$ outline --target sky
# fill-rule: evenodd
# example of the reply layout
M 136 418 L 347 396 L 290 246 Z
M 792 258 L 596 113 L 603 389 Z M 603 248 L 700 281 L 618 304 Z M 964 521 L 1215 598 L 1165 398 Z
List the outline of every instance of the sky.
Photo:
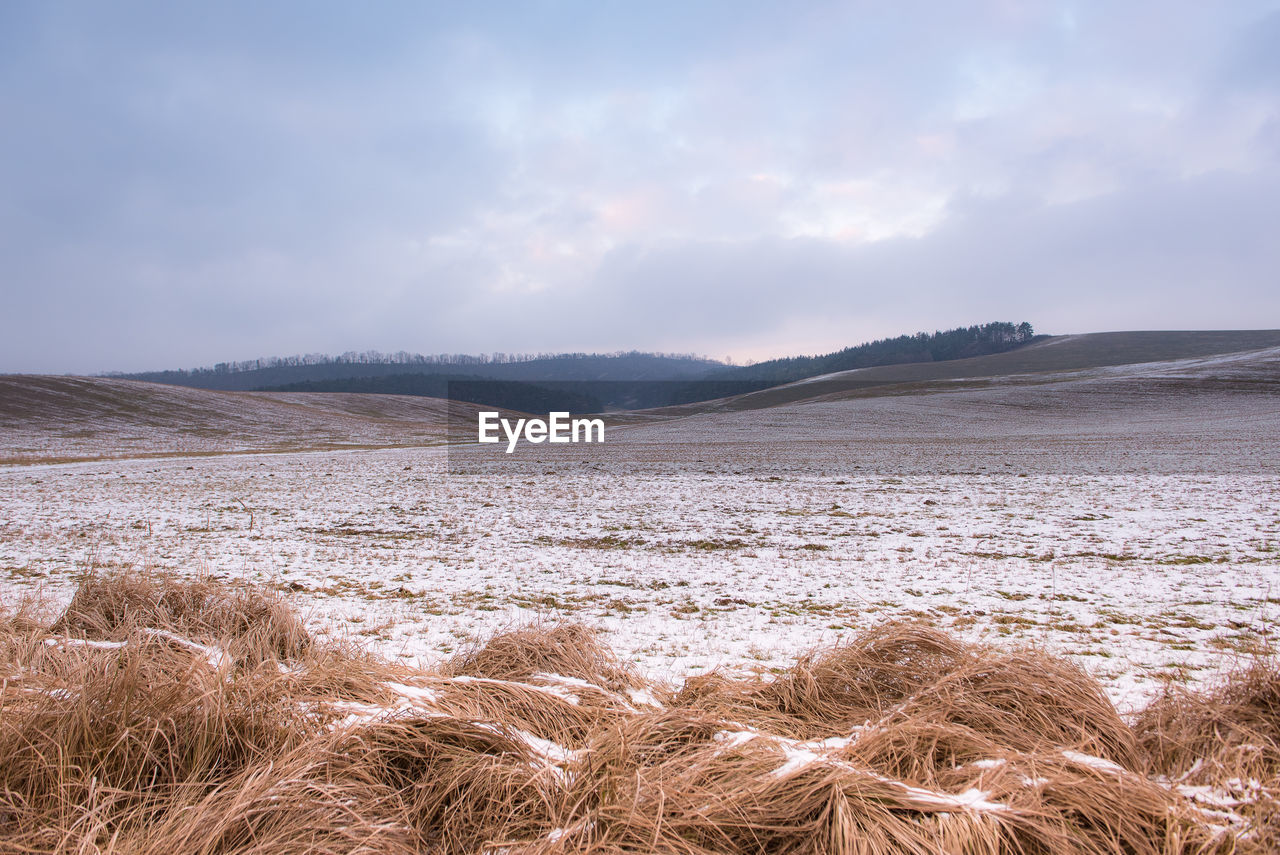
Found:
M 1031 321 L 1039 332 L 1280 327 L 1280 2 L 749 2 L 290 3 L 12 2 L 0 3 L 0 372 L 85 373 L 188 367 L 259 357 L 369 350 L 456 353 L 648 350 L 747 360 L 827 351 L 875 338 L 998 320 Z

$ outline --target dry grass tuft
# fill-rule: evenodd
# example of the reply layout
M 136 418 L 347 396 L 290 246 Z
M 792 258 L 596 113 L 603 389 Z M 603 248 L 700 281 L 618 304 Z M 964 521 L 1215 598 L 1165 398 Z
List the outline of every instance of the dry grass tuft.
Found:
M 581 766 L 575 770 L 574 811 L 565 826 L 576 829 L 581 851 L 713 853 L 718 852 L 928 852 L 931 834 L 911 817 L 894 811 L 901 807 L 896 789 L 875 777 L 816 763 L 786 775 L 775 775 L 787 762 L 786 750 L 772 739 L 733 737 L 741 730 L 726 730 L 727 723 L 698 713 L 680 710 L 647 714 L 626 720 L 601 733 L 589 746 Z
M 1244 818 L 1251 830 L 1244 842 L 1243 852 L 1280 852 L 1280 661 L 1269 658 L 1254 660 L 1224 676 L 1217 684 L 1199 693 L 1171 683 L 1136 719 L 1133 726 L 1151 774 L 1169 782 L 1206 810 L 1222 814 L 1222 821 L 1231 824 L 1230 812 Z
M 8 817 L 10 840 L 27 840 L 41 852 L 74 829 L 92 829 L 104 823 L 105 817 L 146 811 L 149 804 L 162 803 L 189 788 L 212 788 L 295 745 L 304 731 L 302 717 L 288 698 L 251 679 L 227 681 L 203 659 L 162 639 L 138 635 L 119 648 L 40 646 L 5 688 L 0 736 L 0 813 Z
M 29 601 L 0 614 L 0 853 L 257 853 L 684 853 L 1125 853 L 1145 855 L 1277 850 L 1277 664 L 1263 661 L 1203 695 L 1172 689 L 1128 726 L 1084 672 L 1043 652 L 972 647 L 922 624 L 887 624 L 836 648 L 813 652 L 776 679 L 721 674 L 689 680 L 678 696 L 639 677 L 583 626 L 532 626 L 501 634 L 429 672 L 391 664 L 357 650 L 313 642 L 294 613 L 275 595 L 202 581 L 122 574 L 88 578 L 64 613 L 54 619 Z
M 913 622 L 890 622 L 869 631 L 844 644 L 809 653 L 776 679 L 743 680 L 715 673 L 689 679 L 675 702 L 680 705 L 744 721 L 798 738 L 813 738 L 847 733 L 853 727 L 877 720 L 895 705 L 949 673 L 974 661 L 975 652 L 940 630 Z
M 283 758 L 249 768 L 212 788 L 192 788 L 174 793 L 173 799 L 103 818 L 101 835 L 66 836 L 63 846 L 36 851 L 84 851 L 138 855 L 220 855 L 225 852 L 240 855 L 409 855 L 420 852 L 417 834 L 400 815 L 403 808 L 395 792 L 362 779 L 336 780 L 329 778 L 326 765 L 313 759 L 318 749 L 311 743 Z
M 1202 768 L 1208 762 L 1244 763 L 1244 770 L 1253 777 L 1280 774 L 1280 663 L 1271 658 L 1253 661 L 1231 673 L 1217 685 L 1204 692 L 1196 692 L 1176 684 L 1168 684 L 1162 694 L 1147 707 L 1135 721 L 1135 731 L 1154 772 L 1174 777 L 1187 776 L 1198 762 Z
M 415 843 L 427 851 L 478 852 L 486 842 L 536 837 L 554 826 L 564 797 L 563 770 L 533 749 L 517 728 L 444 716 L 378 722 L 365 727 L 348 729 L 334 741 L 331 750 L 333 775 L 370 782 L 375 791 L 388 791 L 396 801 L 396 812 L 413 831 Z
M 461 652 L 444 664 L 441 671 L 448 676 L 467 676 L 506 680 L 520 680 L 542 673 L 556 674 L 580 679 L 614 692 L 645 687 L 645 683 L 632 668 L 618 659 L 611 649 L 602 644 L 593 630 L 580 624 L 561 623 L 553 625 L 533 624 L 498 634 L 469 650 Z
M 219 644 L 238 660 L 258 661 L 297 658 L 311 646 L 311 637 L 300 619 L 281 595 L 258 587 L 234 585 L 203 578 L 192 579 L 171 574 L 126 570 L 117 572 L 88 574 L 81 582 L 70 603 L 50 631 L 94 639 L 117 640 L 138 627 L 166 630 L 198 642 Z
M 895 773 L 926 781 L 933 771 L 986 758 L 993 744 L 1005 752 L 1054 753 L 1067 749 L 1104 759 L 1132 771 L 1141 767 L 1134 736 L 1096 682 L 1074 664 L 1043 653 L 1022 651 L 1001 654 L 990 651 L 930 684 L 885 713 L 859 742 L 862 757 Z

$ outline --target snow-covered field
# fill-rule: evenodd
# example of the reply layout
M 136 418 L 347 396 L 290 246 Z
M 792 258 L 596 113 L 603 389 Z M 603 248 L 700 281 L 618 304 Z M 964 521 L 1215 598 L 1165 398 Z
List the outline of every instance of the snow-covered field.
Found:
M 431 661 L 496 628 L 533 619 L 570 618 L 603 628 L 609 643 L 653 673 L 675 679 L 719 666 L 769 669 L 812 647 L 891 618 L 923 618 L 974 639 L 1035 643 L 1071 655 L 1106 683 L 1121 706 L 1137 705 L 1165 678 L 1199 680 L 1247 653 L 1270 648 L 1280 616 L 1280 407 L 1274 394 L 1179 392 L 1099 375 L 1056 385 L 836 401 L 619 428 L 587 456 L 487 458 L 480 475 L 450 473 L 444 448 L 414 448 L 161 458 L 0 467 L 0 593 L 39 589 L 55 599 L 68 597 L 78 575 L 93 567 L 131 565 L 254 580 L 289 592 L 323 624 L 403 657 Z

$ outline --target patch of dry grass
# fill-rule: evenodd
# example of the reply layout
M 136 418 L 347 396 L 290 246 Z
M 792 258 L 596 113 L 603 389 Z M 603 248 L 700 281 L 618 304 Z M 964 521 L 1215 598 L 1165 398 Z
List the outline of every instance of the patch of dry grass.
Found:
M 880 717 L 913 694 L 964 665 L 976 661 L 973 650 L 940 630 L 917 623 L 900 621 L 880 625 L 839 646 L 812 651 L 775 679 L 744 680 L 734 675 L 714 673 L 687 679 L 677 703 L 711 713 L 744 721 L 791 736 L 804 738 L 836 735 Z
M 139 627 L 161 628 L 198 642 L 220 642 L 237 660 L 260 661 L 301 656 L 311 646 L 311 637 L 296 613 L 279 594 L 262 588 L 215 581 L 128 570 L 109 574 L 91 574 L 82 580 L 70 603 L 49 629 L 53 632 L 104 640 L 115 640 Z
M 1240 814 L 1250 828 L 1241 851 L 1252 852 L 1280 852 L 1280 662 L 1273 658 L 1256 658 L 1227 674 L 1206 691 L 1196 692 L 1172 683 L 1135 719 L 1134 730 L 1148 762 L 1148 772 L 1167 782 L 1209 810 Z
M 520 680 L 539 673 L 552 673 L 577 678 L 615 691 L 643 687 L 645 683 L 632 668 L 619 660 L 612 650 L 602 644 L 592 630 L 579 624 L 562 623 L 551 625 L 530 625 L 497 634 L 486 641 L 456 655 L 442 667 L 446 676 L 467 676 L 511 680 Z
M 1082 670 L 1040 652 L 973 647 L 920 623 L 889 623 L 835 648 L 812 652 L 775 679 L 717 674 L 689 680 L 679 694 L 645 680 L 580 625 L 529 626 L 500 634 L 428 672 L 391 664 L 355 650 L 315 642 L 285 601 L 261 590 L 122 572 L 88 578 L 63 614 L 51 617 L 32 602 L 15 604 L 0 619 L 0 853 L 643 853 L 1134 853 L 1276 851 L 1280 667 L 1261 661 L 1204 695 L 1173 688 L 1129 725 Z

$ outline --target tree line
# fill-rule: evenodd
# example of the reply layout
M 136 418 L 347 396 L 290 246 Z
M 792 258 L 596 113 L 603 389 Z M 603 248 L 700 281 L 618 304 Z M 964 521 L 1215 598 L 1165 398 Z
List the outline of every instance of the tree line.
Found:
M 609 353 L 510 354 L 501 352 L 480 355 L 347 352 L 337 356 L 313 354 L 219 363 L 211 367 L 108 375 L 131 379 L 218 390 L 335 391 L 439 395 L 448 381 L 462 379 L 512 381 L 536 384 L 605 383 L 593 389 L 574 390 L 610 407 L 663 406 L 736 394 L 837 371 L 893 364 L 942 361 L 998 353 L 1020 347 L 1037 338 L 1030 323 L 997 322 L 877 340 L 822 355 L 789 357 L 738 367 L 690 354 L 620 351 Z M 512 390 L 496 387 L 504 397 L 513 394 Z M 575 400 L 575 410 L 588 402 Z M 559 385 L 561 394 L 570 387 Z
M 929 333 L 925 332 L 877 340 L 822 355 L 789 357 L 760 362 L 750 366 L 728 370 L 722 375 L 744 380 L 762 380 L 774 383 L 785 383 L 839 371 L 895 364 L 942 361 L 999 353 L 1023 346 L 1036 338 L 1032 324 L 1024 321 L 1017 324 L 1009 322 L 995 322 Z
M 133 373 L 109 372 L 105 375 L 139 380 L 145 375 L 162 375 L 176 377 L 198 377 L 204 375 L 222 375 L 274 369 L 309 366 L 348 365 L 425 366 L 436 367 L 504 365 L 542 361 L 552 362 L 626 358 L 638 357 L 717 364 L 714 360 L 691 353 L 642 352 L 636 350 L 601 353 L 575 352 L 546 352 L 471 354 L 452 353 L 424 354 L 401 351 L 390 353 L 370 350 L 360 352 L 348 351 L 338 355 L 317 353 L 222 362 L 204 367 Z

